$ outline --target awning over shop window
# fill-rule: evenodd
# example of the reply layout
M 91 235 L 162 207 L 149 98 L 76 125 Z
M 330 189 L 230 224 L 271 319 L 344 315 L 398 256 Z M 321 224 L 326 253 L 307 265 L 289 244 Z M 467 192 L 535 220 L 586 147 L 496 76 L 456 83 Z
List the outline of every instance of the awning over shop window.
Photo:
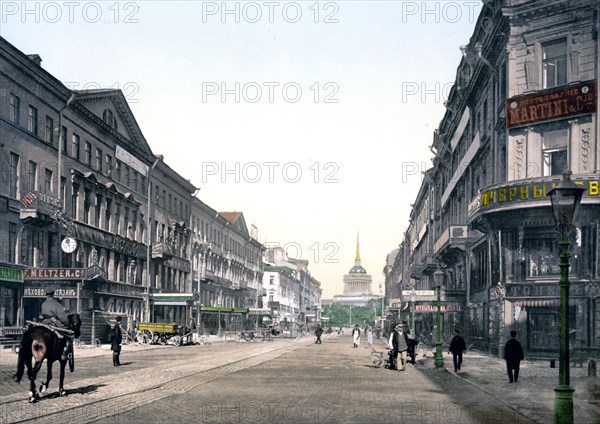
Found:
M 192 302 L 194 299 L 193 294 L 183 293 L 161 293 L 157 294 L 152 294 L 152 299 L 156 305 L 161 304 L 170 304 L 172 305 L 177 303 L 185 305 L 186 302 Z

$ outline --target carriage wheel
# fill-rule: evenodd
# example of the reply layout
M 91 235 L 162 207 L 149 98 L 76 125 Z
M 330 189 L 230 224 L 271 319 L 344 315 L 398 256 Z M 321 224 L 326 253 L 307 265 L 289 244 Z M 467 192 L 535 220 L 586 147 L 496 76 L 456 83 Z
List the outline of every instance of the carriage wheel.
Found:
M 378 368 L 380 368 L 382 364 L 383 360 L 382 360 L 381 356 L 377 355 L 372 355 L 374 356 L 373 363 L 373 367 Z

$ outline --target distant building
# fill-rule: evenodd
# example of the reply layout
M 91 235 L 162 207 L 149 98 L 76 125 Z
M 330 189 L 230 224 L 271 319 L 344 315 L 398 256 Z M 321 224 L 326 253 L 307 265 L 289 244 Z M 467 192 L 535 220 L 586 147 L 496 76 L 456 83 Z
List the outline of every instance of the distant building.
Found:
M 381 297 L 372 293 L 372 278 L 361 264 L 360 254 L 359 239 L 357 234 L 356 253 L 355 264 L 343 278 L 344 288 L 343 295 L 338 295 L 334 296 L 334 303 L 356 306 L 366 306 L 369 301 L 373 299 L 378 299 Z
M 263 258 L 263 279 L 264 295 L 269 297 L 262 303 L 270 309 L 275 324 L 281 325 L 283 329 L 288 329 L 290 324 L 297 325 L 309 325 L 314 322 L 320 321 L 321 301 L 322 289 L 319 281 L 312 277 L 308 269 L 309 262 L 305 260 L 288 258 L 283 248 L 279 247 L 266 248 Z

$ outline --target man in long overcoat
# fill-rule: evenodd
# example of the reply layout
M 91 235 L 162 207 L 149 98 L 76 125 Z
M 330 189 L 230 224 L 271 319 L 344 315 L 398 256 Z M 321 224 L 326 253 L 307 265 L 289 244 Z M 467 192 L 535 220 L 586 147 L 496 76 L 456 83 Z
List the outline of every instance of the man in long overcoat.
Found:
M 453 356 L 454 372 L 460 371 L 461 366 L 463 361 L 463 352 L 466 351 L 466 344 L 464 340 L 460 335 L 460 331 L 457 328 L 455 331 L 455 335 L 452 340 L 450 344 L 449 350 Z
M 506 342 L 504 352 L 504 358 L 506 362 L 507 370 L 508 375 L 510 383 L 518 381 L 520 365 L 520 361 L 524 360 L 524 355 L 522 347 L 518 340 L 516 339 L 517 331 L 510 331 L 511 338 Z
M 119 357 L 121 350 L 122 336 L 120 323 L 122 319 L 120 316 L 116 318 L 115 323 L 111 330 L 111 336 L 110 340 L 111 344 L 111 349 L 113 352 L 113 366 L 121 366 Z

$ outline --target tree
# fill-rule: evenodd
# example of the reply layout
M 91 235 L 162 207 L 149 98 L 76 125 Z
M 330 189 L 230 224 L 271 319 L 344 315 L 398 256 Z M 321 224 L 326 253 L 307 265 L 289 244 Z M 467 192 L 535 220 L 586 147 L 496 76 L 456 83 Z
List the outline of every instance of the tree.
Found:
M 373 326 L 376 324 L 374 319 L 376 315 L 381 316 L 381 300 L 373 299 L 368 302 L 367 306 L 362 307 L 356 306 L 337 304 L 324 305 L 322 315 L 329 317 L 329 321 L 330 325 L 335 327 L 353 325 L 358 324 L 359 326 L 368 325 Z

